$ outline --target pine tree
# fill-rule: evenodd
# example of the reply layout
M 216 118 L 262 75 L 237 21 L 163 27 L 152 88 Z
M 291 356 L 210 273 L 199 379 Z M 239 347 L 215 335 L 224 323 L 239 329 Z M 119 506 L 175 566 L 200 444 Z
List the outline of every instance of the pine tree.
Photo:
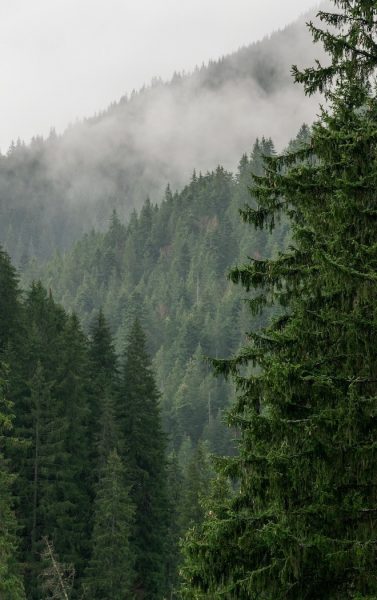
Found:
M 92 538 L 92 554 L 84 582 L 85 597 L 91 600 L 125 600 L 133 597 L 131 592 L 134 580 L 134 574 L 133 569 L 135 557 L 130 541 L 133 526 L 134 508 L 130 498 L 130 490 L 126 485 L 125 469 L 116 451 L 112 451 L 109 456 L 100 478 L 94 505 L 94 526 Z
M 114 415 L 114 401 L 117 385 L 118 376 L 117 359 L 110 330 L 101 309 L 91 328 L 91 334 L 89 348 L 89 361 L 88 368 L 90 383 L 90 417 L 89 432 L 91 448 L 91 457 L 93 476 L 106 463 L 109 451 L 117 446 L 116 431 Z
M 43 367 L 39 361 L 30 384 L 30 417 L 31 421 L 28 458 L 26 462 L 28 467 L 30 484 L 28 499 L 28 519 L 25 524 L 28 538 L 28 551 L 27 562 L 31 577 L 31 589 L 37 589 L 40 569 L 40 557 L 42 537 L 46 534 L 43 511 L 41 507 L 41 500 L 48 491 L 51 479 L 50 460 L 51 446 L 47 443 L 51 435 L 50 426 L 56 427 L 55 416 L 52 411 L 51 385 L 46 382 Z
M 266 160 L 266 174 L 256 178 L 257 207 L 244 210 L 244 220 L 271 230 L 280 215 L 289 216 L 293 232 L 292 247 L 272 260 L 256 259 L 232 272 L 232 279 L 260 292 L 250 304 L 256 313 L 272 303 L 279 304 L 286 312 L 261 331 L 250 332 L 250 344 L 231 360 L 215 363 L 218 370 L 235 376 L 241 394 L 230 416 L 230 422 L 240 430 L 240 457 L 223 462 L 222 471 L 239 482 L 239 492 L 219 504 L 207 517 L 202 529 L 186 542 L 185 593 L 188 598 L 210 597 L 276 599 L 367 599 L 377 597 L 376 561 L 377 557 L 376 434 L 377 313 L 375 300 L 377 292 L 376 162 L 377 150 L 377 98 L 372 76 L 377 65 L 376 36 L 377 7 L 373 1 L 335 1 L 339 14 L 320 13 L 320 19 L 332 27 L 327 31 L 311 26 L 315 40 L 322 40 L 333 61 L 329 67 L 316 66 L 301 73 L 294 68 L 296 79 L 303 82 L 307 93 L 325 91 L 329 105 L 313 128 L 310 143 L 295 152 Z
M 22 447 L 11 455 L 18 475 L 16 483 L 20 524 L 23 528 L 23 557 L 26 567 L 25 583 L 29 599 L 40 598 L 41 545 L 43 537 L 48 537 L 54 545 L 60 559 L 66 564 L 73 564 L 76 572 L 74 595 L 77 590 L 82 572 L 82 566 L 87 557 L 90 532 L 89 509 L 90 487 L 89 448 L 87 432 L 88 406 L 88 391 L 87 344 L 76 318 L 67 316 L 40 284 L 34 284 L 27 295 L 24 308 L 25 320 L 25 338 L 12 359 L 16 364 L 12 374 L 13 393 L 15 401 L 17 435 L 22 441 Z
M 56 374 L 56 385 L 55 390 L 57 418 L 62 424 L 62 432 L 57 436 L 52 427 L 52 444 L 57 444 L 58 449 L 63 440 L 61 461 L 53 452 L 55 464 L 54 486 L 51 487 L 51 496 L 44 498 L 44 510 L 52 519 L 51 526 L 48 530 L 60 559 L 65 563 L 74 565 L 76 576 L 75 580 L 78 585 L 88 551 L 88 539 L 90 535 L 90 522 L 89 518 L 91 478 L 90 474 L 88 420 L 89 415 L 88 398 L 88 354 L 87 341 L 81 329 L 77 316 L 69 316 L 62 334 L 60 364 Z
M 17 499 L 17 511 L 22 532 L 22 559 L 25 565 L 25 588 L 29 599 L 40 597 L 38 578 L 40 570 L 40 545 L 42 536 L 47 534 L 48 514 L 55 509 L 48 502 L 48 513 L 43 505 L 44 497 L 52 494 L 53 485 L 56 475 L 56 464 L 61 465 L 65 454 L 63 449 L 65 430 L 61 416 L 57 411 L 56 397 L 53 392 L 53 378 L 56 374 L 60 350 L 60 336 L 65 323 L 65 313 L 56 305 L 40 284 L 34 284 L 27 294 L 23 309 L 24 319 L 22 340 L 17 340 L 12 351 L 8 353 L 10 367 L 10 394 L 15 406 L 15 431 L 21 443 L 15 448 L 10 448 L 9 452 L 16 474 L 15 488 Z
M 91 329 L 91 336 L 89 350 L 89 366 L 91 379 L 95 388 L 95 392 L 101 395 L 107 390 L 113 388 L 117 371 L 117 361 L 110 329 L 103 314 L 103 310 L 100 309 L 98 316 L 93 323 Z
M 115 418 L 115 402 L 113 396 L 106 396 L 103 401 L 102 406 L 102 412 L 100 422 L 102 426 L 98 435 L 98 440 L 96 446 L 96 467 L 95 472 L 98 474 L 103 469 L 112 450 L 120 448 L 120 430 Z
M 159 410 L 159 397 L 146 348 L 146 337 L 137 319 L 131 328 L 125 353 L 120 394 L 118 401 L 117 418 L 123 442 L 123 450 L 124 462 L 127 466 L 127 476 L 131 489 L 130 495 L 135 508 L 135 527 L 132 539 L 132 548 L 135 555 L 135 578 L 134 591 L 136 595 L 151 600 L 159 600 L 162 596 L 165 584 L 164 580 L 165 560 L 165 538 L 167 530 L 165 437 L 161 430 Z

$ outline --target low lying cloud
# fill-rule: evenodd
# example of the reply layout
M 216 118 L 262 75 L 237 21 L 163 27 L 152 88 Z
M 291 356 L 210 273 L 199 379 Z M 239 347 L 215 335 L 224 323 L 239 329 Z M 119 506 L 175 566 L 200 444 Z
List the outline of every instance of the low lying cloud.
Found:
M 292 64 L 297 62 L 299 67 L 312 65 L 315 58 L 323 58 L 321 48 L 313 44 L 303 18 L 299 21 L 261 41 L 196 71 L 190 75 L 176 75 L 169 84 L 157 80 L 150 86 L 112 106 L 102 114 L 72 126 L 61 136 L 33 145 L 24 151 L 26 161 L 33 165 L 33 184 L 28 177 L 26 193 L 18 182 L 19 198 L 13 202 L 43 205 L 43 222 L 49 226 L 50 217 L 57 221 L 65 211 L 76 225 L 64 245 L 91 227 L 106 227 L 112 209 L 117 208 L 123 220 L 149 196 L 155 202 L 159 201 L 168 182 L 176 189 L 186 184 L 194 169 L 205 172 L 220 164 L 231 170 L 235 169 L 242 153 L 250 151 L 256 137 L 272 137 L 278 149 L 283 149 L 304 122 L 310 124 L 318 113 L 319 99 L 305 97 L 302 87 L 294 83 L 290 73 Z

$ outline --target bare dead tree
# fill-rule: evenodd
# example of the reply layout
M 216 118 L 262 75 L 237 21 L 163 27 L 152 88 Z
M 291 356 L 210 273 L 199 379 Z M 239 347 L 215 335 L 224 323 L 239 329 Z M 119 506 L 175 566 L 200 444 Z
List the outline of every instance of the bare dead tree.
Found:
M 43 538 L 44 545 L 44 549 L 42 553 L 42 559 L 45 565 L 45 567 L 41 573 L 42 587 L 46 600 L 70 600 L 70 596 L 73 585 L 75 572 L 73 565 L 66 565 L 59 562 L 56 556 L 52 542 L 46 537 Z

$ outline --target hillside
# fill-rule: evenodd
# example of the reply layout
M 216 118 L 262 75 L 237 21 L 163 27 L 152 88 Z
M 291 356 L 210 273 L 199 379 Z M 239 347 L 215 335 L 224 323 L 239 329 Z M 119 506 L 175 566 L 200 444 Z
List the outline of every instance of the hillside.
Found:
M 256 259 L 273 255 L 288 243 L 289 231 L 285 222 L 276 228 L 272 237 L 261 231 L 250 236 L 250 228 L 241 221 L 239 211 L 250 199 L 248 188 L 251 182 L 251 173 L 262 174 L 262 156 L 274 153 L 273 142 L 264 139 L 255 143 L 252 154 L 243 155 L 235 175 L 221 167 L 203 176 L 194 175 L 180 193 L 172 194 L 169 187 L 161 204 L 156 205 L 147 200 L 139 214 L 133 213 L 126 227 L 114 212 L 108 232 L 89 232 L 65 255 L 57 255 L 46 267 L 31 261 L 24 276 L 24 284 L 39 278 L 65 308 L 76 313 L 87 331 L 102 308 L 114 334 L 118 353 L 122 352 L 130 325 L 136 316 L 142 321 L 162 397 L 161 407 L 164 426 L 174 449 L 180 455 L 202 440 L 209 442 L 212 452 L 231 452 L 231 436 L 222 424 L 223 410 L 228 407 L 231 396 L 229 386 L 223 381 L 214 378 L 210 367 L 203 362 L 203 356 L 226 357 L 238 349 L 250 327 L 250 316 L 242 292 L 227 279 L 226 275 L 231 265 L 243 263 L 249 256 Z M 307 140 L 308 128 L 301 128 L 296 144 Z M 255 329 L 262 324 L 257 318 L 252 325 Z
M 55 248 L 66 249 L 84 233 L 93 227 L 105 230 L 108 226 L 112 211 L 115 207 L 122 221 L 127 219 L 133 208 L 140 208 L 149 195 L 154 203 L 159 200 L 168 181 L 174 191 L 186 182 L 194 169 L 204 172 L 220 164 L 229 169 L 234 169 L 241 154 L 249 149 L 256 136 L 272 135 L 279 147 L 286 143 L 291 135 L 304 122 L 311 122 L 315 113 L 315 101 L 303 101 L 300 87 L 293 84 L 290 74 L 291 63 L 310 64 L 321 51 L 312 45 L 302 19 L 282 31 L 198 69 L 192 75 L 176 74 L 168 84 L 157 79 L 149 86 L 122 99 L 97 116 L 71 126 L 59 137 L 53 132 L 48 139 L 35 138 L 28 147 L 21 142 L 13 143 L 6 156 L 0 156 L 0 241 L 16 263 L 22 266 L 30 257 L 45 258 L 50 256 Z

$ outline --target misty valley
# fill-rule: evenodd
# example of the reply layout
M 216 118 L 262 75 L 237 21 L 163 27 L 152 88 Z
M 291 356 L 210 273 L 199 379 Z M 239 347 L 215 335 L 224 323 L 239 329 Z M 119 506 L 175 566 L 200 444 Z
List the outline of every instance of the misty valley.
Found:
M 14 141 L 0 161 L 0 600 L 336 600 L 377 598 L 377 193 L 377 6 L 368 0 L 331 1 L 285 28 L 189 73 L 176 73 L 168 83 L 158 78 L 97 114 L 69 126 L 64 132 Z

